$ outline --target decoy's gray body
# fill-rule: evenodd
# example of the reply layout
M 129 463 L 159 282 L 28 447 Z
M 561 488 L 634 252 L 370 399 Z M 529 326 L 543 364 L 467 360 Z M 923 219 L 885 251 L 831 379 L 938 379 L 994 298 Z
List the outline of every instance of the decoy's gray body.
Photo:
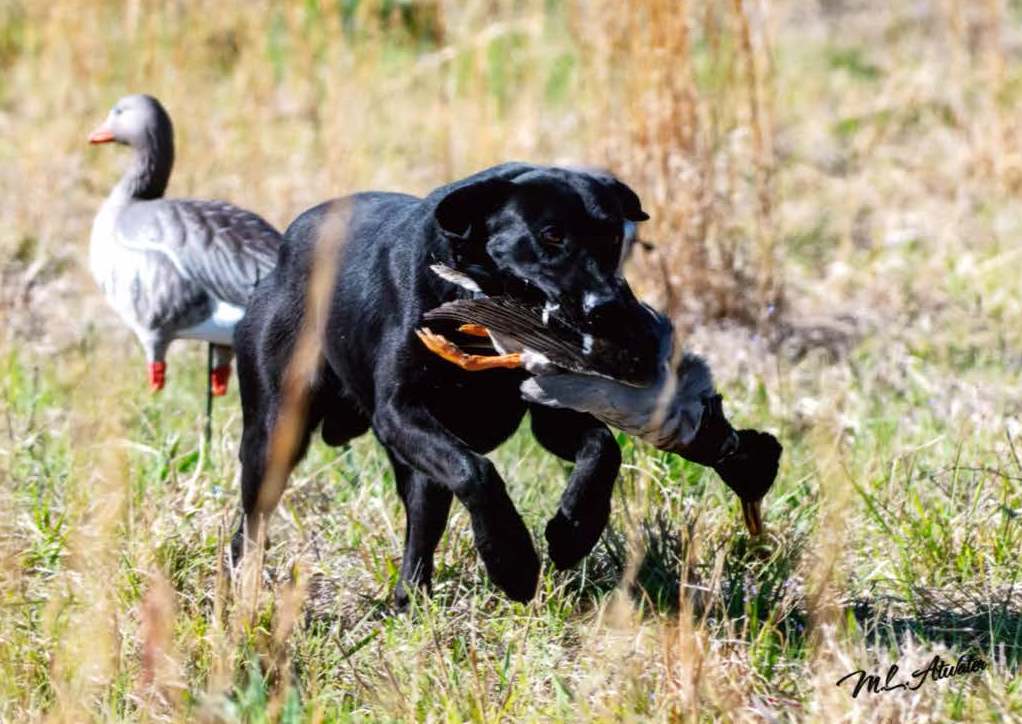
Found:
M 90 246 L 90 269 L 107 300 L 142 343 L 149 366 L 150 386 L 155 390 L 163 388 L 166 350 L 171 341 L 178 338 L 204 340 L 214 345 L 214 369 L 211 382 L 214 394 L 224 394 L 230 366 L 233 331 L 256 283 L 273 269 L 282 237 L 272 226 L 256 214 L 222 201 L 163 198 L 174 161 L 173 128 L 168 114 L 154 97 L 133 94 L 118 101 L 102 125 L 88 137 L 91 144 L 114 142 L 131 146 L 135 153 L 130 166 L 104 202 L 93 223 Z

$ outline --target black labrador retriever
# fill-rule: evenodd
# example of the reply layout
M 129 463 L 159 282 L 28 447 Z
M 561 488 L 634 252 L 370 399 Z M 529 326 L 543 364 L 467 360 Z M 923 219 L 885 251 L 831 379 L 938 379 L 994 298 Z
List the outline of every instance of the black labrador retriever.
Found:
M 444 302 L 472 294 L 429 270 L 437 262 L 466 273 L 485 293 L 510 295 L 564 309 L 607 333 L 629 328 L 630 316 L 646 316 L 619 273 L 635 222 L 647 219 L 636 193 L 610 174 L 513 163 L 493 167 L 420 198 L 396 193 L 369 192 L 348 197 L 347 235 L 340 250 L 326 318 L 319 373 L 308 382 L 308 402 L 300 444 L 291 467 L 304 455 L 312 432 L 321 424 L 324 442 L 337 446 L 372 429 L 390 459 L 406 514 L 406 541 L 396 599 L 405 606 L 410 586 L 430 587 L 434 552 L 446 524 L 452 497 L 456 495 L 469 511 L 476 547 L 492 580 L 513 599 L 524 602 L 534 595 L 540 566 L 530 535 L 487 453 L 513 434 L 528 408 L 535 437 L 543 447 L 574 465 L 557 512 L 545 528 L 551 558 L 559 569 L 572 566 L 591 551 L 608 521 L 612 490 L 621 462 L 619 447 L 607 426 L 587 414 L 527 404 L 519 392 L 526 373 L 509 369 L 470 374 L 432 355 L 415 336 L 424 313 Z M 304 212 L 289 226 L 276 270 L 257 287 L 234 337 L 243 412 L 241 497 L 245 517 L 231 545 L 236 562 L 262 523 L 255 508 L 267 463 L 269 437 L 282 401 L 281 386 L 303 316 L 314 249 L 331 209 L 330 201 Z

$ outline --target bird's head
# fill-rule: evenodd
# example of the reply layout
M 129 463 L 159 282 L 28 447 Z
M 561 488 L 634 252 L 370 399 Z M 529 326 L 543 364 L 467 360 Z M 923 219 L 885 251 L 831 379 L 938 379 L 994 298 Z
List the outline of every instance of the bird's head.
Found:
M 763 528 L 760 508 L 762 500 L 773 484 L 777 475 L 780 457 L 783 449 L 779 441 L 769 433 L 748 429 L 737 431 L 738 444 L 735 452 L 718 463 L 714 467 L 722 479 L 741 500 L 744 521 L 751 535 L 759 535 Z

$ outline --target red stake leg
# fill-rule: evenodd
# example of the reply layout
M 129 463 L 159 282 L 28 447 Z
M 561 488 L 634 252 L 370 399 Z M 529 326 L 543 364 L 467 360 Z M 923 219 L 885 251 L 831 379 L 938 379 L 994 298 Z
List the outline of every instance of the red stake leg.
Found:
M 148 366 L 149 384 L 152 392 L 158 392 L 163 389 L 165 383 L 166 363 L 161 360 L 156 362 L 150 362 Z
M 211 371 L 211 377 L 210 381 L 213 396 L 223 396 L 227 394 L 228 381 L 230 377 L 231 369 L 230 364 L 215 368 Z

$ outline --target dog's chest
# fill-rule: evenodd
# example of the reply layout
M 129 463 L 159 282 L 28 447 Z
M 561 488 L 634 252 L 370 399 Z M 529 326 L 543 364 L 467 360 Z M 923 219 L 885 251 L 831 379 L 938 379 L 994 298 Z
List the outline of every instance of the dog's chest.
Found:
M 478 452 L 487 452 L 500 444 L 516 431 L 526 410 L 519 388 L 524 376 L 519 370 L 491 370 L 479 373 L 466 373 L 459 371 L 457 375 L 444 375 L 444 379 L 434 381 L 426 391 L 428 408 L 443 426 Z

